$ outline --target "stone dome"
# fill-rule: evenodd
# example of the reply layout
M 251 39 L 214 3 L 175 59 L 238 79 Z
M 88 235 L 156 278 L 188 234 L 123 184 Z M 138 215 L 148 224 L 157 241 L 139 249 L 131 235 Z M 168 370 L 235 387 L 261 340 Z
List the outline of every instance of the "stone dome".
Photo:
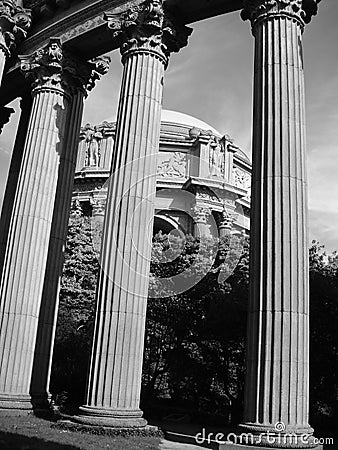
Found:
M 187 114 L 172 110 L 162 109 L 161 120 L 162 124 L 172 124 L 180 126 L 184 126 L 193 128 L 195 127 L 205 131 L 212 131 L 213 134 L 218 137 L 222 137 L 221 133 L 213 127 L 205 122 L 193 116 Z M 246 153 L 242 150 L 238 148 L 237 155 L 238 157 L 248 163 L 251 164 L 250 160 Z M 105 122 L 112 123 L 116 122 L 116 115 L 108 118 Z
M 162 123 L 169 123 L 188 126 L 192 128 L 194 127 L 198 128 L 202 130 L 209 130 L 213 132 L 216 136 L 221 137 L 221 133 L 214 128 L 212 126 L 201 120 L 192 116 L 179 112 L 170 110 L 162 109 L 161 119 Z

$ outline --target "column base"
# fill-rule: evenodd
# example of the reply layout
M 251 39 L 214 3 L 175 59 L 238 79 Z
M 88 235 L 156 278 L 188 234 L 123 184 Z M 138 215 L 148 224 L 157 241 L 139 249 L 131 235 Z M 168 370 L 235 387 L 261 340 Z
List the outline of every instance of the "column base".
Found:
M 6 394 L 0 393 L 0 416 L 24 416 L 28 415 L 33 414 L 33 407 L 32 400 L 30 395 L 26 395 Z
M 275 425 L 264 425 L 252 423 L 244 423 L 239 425 L 235 433 L 233 433 L 229 443 L 223 444 L 228 446 L 230 445 L 250 447 L 251 449 L 256 447 L 262 449 L 262 447 L 267 448 L 276 448 L 295 449 L 300 448 L 307 449 L 318 448 L 318 444 L 316 439 L 313 435 L 314 430 L 309 426 L 287 426 L 281 422 L 280 422 Z
M 79 414 L 73 417 L 74 421 L 85 425 L 100 426 L 114 428 L 145 428 L 148 422 L 142 417 L 143 413 L 141 410 L 126 410 L 108 409 L 96 407 L 83 406 L 79 408 Z
M 52 405 L 51 397 L 50 393 L 39 394 L 35 394 L 31 394 L 32 399 L 31 401 L 33 406 L 34 412 L 35 415 L 39 417 L 48 417 L 55 416 L 55 410 Z

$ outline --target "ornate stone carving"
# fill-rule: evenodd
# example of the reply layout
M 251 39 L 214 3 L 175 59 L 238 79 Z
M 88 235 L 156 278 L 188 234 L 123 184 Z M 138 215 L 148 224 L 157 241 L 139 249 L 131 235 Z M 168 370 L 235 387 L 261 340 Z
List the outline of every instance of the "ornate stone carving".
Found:
M 105 211 L 106 203 L 106 198 L 96 198 L 91 201 L 92 209 L 92 214 L 93 216 L 104 215 Z
M 51 38 L 46 46 L 33 53 L 32 55 L 19 57 L 21 61 L 21 69 L 27 77 L 33 78 L 33 88 L 43 87 L 46 88 L 52 88 L 66 90 L 72 93 L 78 90 L 82 90 L 85 94 L 93 88 L 97 79 L 108 71 L 110 58 L 105 56 L 86 62 L 78 59 L 63 50 L 60 38 Z
M 233 212 L 234 211 L 229 211 L 225 208 L 219 213 L 218 218 L 218 224 L 219 228 L 227 228 L 231 229 L 233 224 L 237 219 L 238 218 L 238 214 Z
M 31 11 L 16 4 L 16 2 L 11 0 L 5 0 L 0 2 L 0 48 L 4 51 L 7 56 L 10 56 L 12 52 L 20 41 L 25 38 L 30 27 L 31 23 Z
M 83 213 L 82 207 L 80 201 L 76 198 L 72 200 L 71 205 L 70 212 L 70 216 L 75 217 L 80 217 L 84 214 Z
M 243 20 L 250 20 L 253 26 L 258 21 L 268 17 L 279 16 L 281 15 L 293 17 L 300 21 L 302 25 L 310 22 L 313 15 L 317 14 L 319 0 L 246 0 L 244 3 L 244 8 L 242 11 L 241 16 Z
M 244 171 L 237 167 L 235 167 L 234 170 L 234 178 L 235 186 L 236 186 L 247 191 L 249 191 L 251 187 L 251 177 L 249 173 Z
M 94 191 L 99 191 L 103 186 L 94 182 L 90 183 L 76 183 L 74 187 L 74 193 L 79 193 L 84 192 L 86 193 Z M 107 175 L 107 179 L 109 175 L 109 173 L 108 172 Z
M 198 223 L 207 224 L 208 219 L 211 214 L 211 210 L 208 206 L 202 205 L 196 205 L 191 208 L 192 213 L 192 216 L 195 222 Z
M 169 15 L 164 6 L 164 0 L 148 0 L 138 6 L 134 6 L 121 14 L 115 14 L 107 13 L 104 18 L 107 20 L 109 29 L 112 30 L 113 38 L 118 39 L 121 44 L 121 52 L 123 56 L 130 51 L 150 51 L 155 52 L 164 59 L 167 64 L 170 52 L 177 52 L 183 47 L 187 45 L 187 40 L 192 32 L 191 28 L 179 24 Z
M 196 195 L 195 193 L 196 199 L 201 200 L 208 202 L 220 202 L 220 200 L 217 196 L 217 195 L 212 192 L 199 188 L 196 193 Z
M 86 124 L 82 131 L 86 145 L 86 149 L 85 166 L 88 167 L 99 167 L 100 161 L 100 148 L 101 140 L 103 139 L 103 135 L 101 131 L 95 126 L 92 128 L 90 124 Z
M 211 177 L 220 177 L 224 176 L 225 172 L 225 148 L 222 142 L 218 137 L 212 136 L 210 140 L 209 147 L 209 168 Z
M 186 176 L 187 163 L 186 158 L 186 154 L 181 152 L 174 152 L 169 159 L 163 161 L 158 165 L 157 172 L 158 177 L 172 177 L 185 178 Z

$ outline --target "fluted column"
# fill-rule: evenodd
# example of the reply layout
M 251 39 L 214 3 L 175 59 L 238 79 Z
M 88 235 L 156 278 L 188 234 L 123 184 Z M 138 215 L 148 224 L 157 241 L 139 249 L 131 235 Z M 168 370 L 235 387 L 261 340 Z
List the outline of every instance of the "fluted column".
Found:
M 6 59 L 11 56 L 16 46 L 21 40 L 25 38 L 30 27 L 31 23 L 31 15 L 30 11 L 17 4 L 15 0 L 1 0 L 0 3 L 0 85 L 2 80 Z
M 244 417 L 241 431 L 254 433 L 256 445 L 279 447 L 309 447 L 313 445 L 312 430 L 308 423 L 309 384 L 309 302 L 307 192 L 305 141 L 304 82 L 303 68 L 302 35 L 304 26 L 317 11 L 317 1 L 285 0 L 248 0 L 242 13 L 243 19 L 250 19 L 255 40 L 253 158 L 251 220 L 250 295 L 248 318 L 247 369 Z
M 23 154 L 23 149 L 26 137 L 32 104 L 32 99 L 30 93 L 28 93 L 20 100 L 21 113 L 12 154 L 3 201 L 0 222 L 0 275 L 2 271 L 3 259 L 5 255 L 5 251 L 12 210 L 19 177 Z
M 113 152 L 112 175 L 108 193 L 97 295 L 97 306 L 94 337 L 86 403 L 81 409 L 77 420 L 85 423 L 115 427 L 143 427 L 146 423 L 139 408 L 146 308 L 156 186 L 156 164 L 159 141 L 164 69 L 168 63 L 169 53 L 186 44 L 190 29 L 175 26 L 166 15 L 160 1 L 148 1 L 119 16 L 108 16 L 108 24 L 113 33 L 121 42 L 122 60 L 124 67 L 117 121 L 116 139 Z
M 72 60 L 64 53 L 59 39 L 51 39 L 48 45 L 30 56 L 21 58 L 21 66 L 24 73 L 33 79 L 33 101 L 14 201 L 8 228 L 8 238 L 4 247 L 3 268 L 0 284 L 0 413 L 9 409 L 15 410 L 19 413 L 32 408 L 30 388 L 33 360 L 41 300 L 57 186 L 60 175 L 59 170 L 66 140 L 67 122 L 72 93 L 83 81 L 78 71 L 81 65 L 79 61 Z
M 48 408 L 50 400 L 49 385 L 54 341 L 57 318 L 60 282 L 64 260 L 64 254 L 73 186 L 75 169 L 77 159 L 78 143 L 83 111 L 84 101 L 87 89 L 91 89 L 94 85 L 88 86 L 89 76 L 97 78 L 106 73 L 109 67 L 109 57 L 101 57 L 82 65 L 83 86 L 79 85 L 77 89 L 73 89 L 67 120 L 67 134 L 60 158 L 60 163 L 58 173 L 58 178 L 48 252 L 40 309 L 30 391 L 34 407 L 41 409 Z

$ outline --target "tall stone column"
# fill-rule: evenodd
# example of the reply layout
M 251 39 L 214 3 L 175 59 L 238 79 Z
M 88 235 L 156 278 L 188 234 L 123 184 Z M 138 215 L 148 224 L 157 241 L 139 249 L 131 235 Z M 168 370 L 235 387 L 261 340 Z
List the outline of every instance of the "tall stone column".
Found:
M 11 213 L 13 206 L 19 176 L 23 153 L 23 149 L 27 132 L 32 103 L 32 99 L 30 93 L 28 93 L 20 100 L 21 113 L 12 154 L 11 160 L 1 212 L 0 225 L 0 273 L 2 272 L 3 260 L 5 253 L 6 244 L 8 235 L 8 231 L 10 223 Z
M 101 259 L 101 268 L 98 282 L 96 319 L 86 403 L 81 409 L 77 420 L 84 423 L 117 427 L 141 427 L 147 424 L 139 407 L 149 269 L 150 263 L 156 181 L 157 154 L 159 143 L 160 124 L 164 70 L 167 65 L 170 52 L 177 51 L 186 44 L 190 29 L 175 25 L 165 12 L 160 0 L 146 2 L 119 16 L 107 16 L 109 29 L 113 30 L 113 36 L 120 40 L 124 67 L 117 121 L 116 139 L 113 153 L 111 182 L 108 191 Z
M 41 299 L 58 181 L 61 176 L 59 169 L 63 164 L 64 146 L 67 141 L 67 127 L 69 119 L 69 111 L 73 91 L 83 84 L 80 62 L 70 58 L 64 53 L 59 39 L 51 39 L 48 45 L 30 56 L 21 58 L 21 65 L 23 72 L 33 79 L 33 100 L 15 196 L 8 227 L 8 238 L 4 247 L 3 268 L 0 284 L 0 412 L 11 410 L 21 413 L 32 408 L 30 387 L 33 361 Z
M 101 57 L 88 62 L 78 64 L 78 71 L 82 78 L 78 80 L 78 86 L 73 85 L 71 101 L 68 113 L 67 124 L 67 134 L 60 158 L 60 163 L 58 173 L 58 178 L 48 252 L 41 302 L 34 358 L 30 391 L 34 408 L 45 409 L 50 407 L 50 400 L 49 385 L 54 341 L 57 318 L 58 305 L 60 284 L 64 259 L 65 242 L 67 236 L 68 224 L 78 148 L 78 141 L 83 113 L 84 99 L 89 91 L 94 87 L 94 82 L 109 70 L 110 57 Z
M 307 186 L 305 140 L 304 78 L 303 71 L 302 34 L 304 26 L 317 11 L 317 2 L 313 0 L 250 0 L 245 3 L 242 18 L 251 20 L 255 44 L 253 154 L 251 224 L 250 293 L 248 320 L 247 367 L 244 418 L 241 431 L 253 433 L 255 445 L 279 447 L 313 447 L 313 430 L 308 423 L 309 381 L 309 295 Z
M 3 76 L 4 68 L 7 58 L 10 57 L 14 50 L 15 50 L 16 44 L 26 37 L 26 36 L 31 24 L 31 15 L 30 11 L 17 4 L 15 0 L 1 0 L 0 3 L 0 85 Z

